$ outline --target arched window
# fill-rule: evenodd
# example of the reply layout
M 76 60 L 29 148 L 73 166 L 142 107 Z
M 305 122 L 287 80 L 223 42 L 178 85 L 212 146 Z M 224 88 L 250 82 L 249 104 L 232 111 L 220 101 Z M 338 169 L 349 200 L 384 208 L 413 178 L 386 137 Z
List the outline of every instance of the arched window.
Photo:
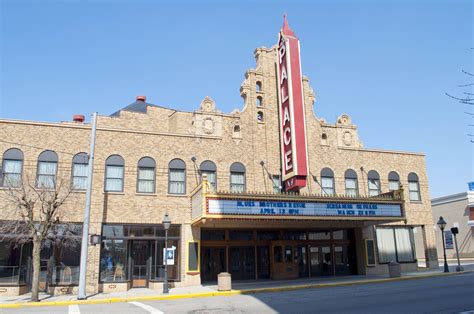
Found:
M 180 159 L 173 159 L 169 164 L 169 177 L 168 192 L 171 194 L 186 194 L 186 166 L 184 161 Z
M 201 163 L 200 167 L 200 171 L 201 179 L 203 175 L 207 175 L 207 179 L 210 184 L 211 188 L 215 191 L 217 186 L 216 175 L 216 166 L 213 161 L 206 160 Z
M 347 196 L 352 196 L 354 197 L 358 196 L 358 185 L 357 176 L 356 172 L 352 169 L 347 169 L 345 172 L 345 192 Z
M 236 162 L 231 165 L 230 170 L 230 188 L 231 192 L 244 192 L 246 188 L 245 167 L 244 165 L 238 162 Z
M 36 186 L 39 188 L 43 188 L 50 189 L 55 187 L 57 170 L 58 158 L 57 154 L 53 151 L 48 150 L 41 153 L 38 158 L 37 175 L 37 179 Z
M 419 184 L 419 180 L 417 174 L 410 172 L 408 176 L 409 196 L 411 201 L 420 201 L 421 199 Z
M 392 171 L 388 174 L 389 190 L 390 191 L 398 190 L 400 187 L 400 179 L 398 173 L 394 171 Z
M 328 168 L 325 168 L 321 170 L 321 180 L 322 194 L 330 195 L 334 195 L 335 193 L 334 174 L 332 170 Z
M 259 95 L 256 99 L 256 106 L 261 107 L 259 106 L 263 106 L 263 98 L 260 96 Z
M 1 181 L 2 185 L 6 187 L 18 187 L 21 183 L 22 176 L 23 158 L 24 160 L 23 154 L 21 150 L 15 148 L 11 148 L 4 152 L 3 157 L 2 169 L 1 174 L 2 174 Z
M 380 177 L 377 171 L 373 170 L 372 170 L 368 172 L 368 184 L 369 196 L 375 196 L 380 194 L 381 193 L 380 184 Z
M 262 111 L 258 111 L 257 114 L 257 118 L 258 122 L 263 122 L 264 120 L 264 115 Z
M 259 81 L 257 81 L 256 84 L 256 91 L 258 92 L 262 91 L 262 83 Z
M 139 160 L 138 164 L 137 175 L 137 193 L 155 193 L 155 174 L 156 164 L 154 159 L 149 157 L 144 157 Z
M 110 192 L 122 192 L 124 187 L 124 159 L 119 155 L 112 155 L 107 158 L 106 163 L 106 174 L 105 191 Z
M 84 190 L 87 188 L 88 168 L 88 155 L 85 153 L 78 153 L 73 157 L 72 164 L 72 190 Z

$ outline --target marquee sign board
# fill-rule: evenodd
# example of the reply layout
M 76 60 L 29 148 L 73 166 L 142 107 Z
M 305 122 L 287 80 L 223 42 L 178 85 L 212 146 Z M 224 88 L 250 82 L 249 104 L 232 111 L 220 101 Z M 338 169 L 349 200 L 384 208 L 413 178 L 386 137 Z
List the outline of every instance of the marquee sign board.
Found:
M 308 202 L 286 201 L 260 201 L 217 199 L 211 199 L 207 198 L 207 210 L 209 214 L 234 215 L 248 215 L 271 216 L 316 216 L 359 217 L 402 217 L 402 211 L 401 204 L 371 203 L 348 203 Z
M 281 157 L 283 180 L 285 191 L 296 191 L 305 186 L 308 171 L 307 162 L 306 131 L 303 93 L 299 41 L 289 27 L 285 18 L 283 28 L 280 33 L 278 46 L 277 61 L 279 107 L 280 127 L 281 151 Z

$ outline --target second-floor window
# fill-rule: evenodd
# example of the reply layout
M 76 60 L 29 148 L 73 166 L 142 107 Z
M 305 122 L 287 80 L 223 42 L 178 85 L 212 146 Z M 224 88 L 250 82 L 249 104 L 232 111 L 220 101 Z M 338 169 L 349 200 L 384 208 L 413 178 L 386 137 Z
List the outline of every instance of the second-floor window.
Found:
M 408 176 L 409 196 L 411 201 L 420 201 L 421 199 L 419 184 L 419 180 L 417 175 L 413 172 L 408 175 Z
M 400 179 L 398 173 L 394 171 L 391 171 L 388 176 L 389 187 L 389 191 L 394 191 L 399 189 L 400 187 Z
M 334 174 L 332 170 L 328 168 L 325 168 L 321 170 L 321 182 L 322 194 L 325 195 L 334 195 L 335 193 Z
M 55 188 L 56 184 L 56 176 L 57 172 L 58 158 L 57 154 L 53 151 L 48 150 L 41 153 L 38 158 L 37 173 L 37 177 L 36 186 L 39 188 L 51 189 Z
M 345 173 L 345 195 L 354 197 L 358 196 L 358 188 L 357 175 L 355 171 L 351 169 L 347 169 Z
M 156 165 L 155 160 L 149 157 L 144 157 L 139 160 L 138 164 L 137 181 L 137 193 L 155 193 L 155 173 Z
M 230 188 L 231 192 L 243 192 L 246 190 L 246 186 L 245 169 L 244 165 L 238 162 L 236 162 L 231 165 L 230 170 Z
M 276 193 L 281 193 L 281 179 L 280 175 L 273 175 L 272 178 L 273 188 L 273 192 Z
M 379 174 L 375 170 L 371 170 L 368 174 L 368 184 L 369 196 L 376 196 L 380 194 L 381 193 L 380 184 L 380 178 Z
M 124 185 L 124 160 L 121 156 L 117 155 L 112 155 L 107 158 L 106 163 L 105 191 L 110 192 L 122 192 Z
M 78 153 L 73 157 L 72 172 L 72 190 L 84 190 L 87 188 L 88 168 L 88 155 L 85 153 Z
M 169 179 L 168 190 L 169 194 L 186 194 L 186 166 L 183 160 L 179 159 L 173 159 L 169 164 Z
M 6 187 L 18 187 L 21 185 L 23 161 L 23 154 L 21 150 L 14 148 L 6 150 L 3 156 L 3 162 L 1 174 L 2 175 L 1 180 L 2 185 Z
M 206 160 L 208 161 L 203 161 L 200 166 L 200 171 L 201 179 L 203 175 L 206 175 L 211 188 L 214 191 L 216 191 L 217 185 L 216 169 L 216 165 L 212 161 Z

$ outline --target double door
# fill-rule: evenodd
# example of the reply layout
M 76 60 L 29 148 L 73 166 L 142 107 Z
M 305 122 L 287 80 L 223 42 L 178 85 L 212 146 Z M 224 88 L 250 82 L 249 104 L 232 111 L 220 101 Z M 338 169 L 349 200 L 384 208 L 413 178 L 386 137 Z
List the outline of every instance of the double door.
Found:
M 309 259 L 310 273 L 312 277 L 325 276 L 332 276 L 351 275 L 356 273 L 356 258 L 353 246 L 351 245 L 331 245 L 309 245 Z

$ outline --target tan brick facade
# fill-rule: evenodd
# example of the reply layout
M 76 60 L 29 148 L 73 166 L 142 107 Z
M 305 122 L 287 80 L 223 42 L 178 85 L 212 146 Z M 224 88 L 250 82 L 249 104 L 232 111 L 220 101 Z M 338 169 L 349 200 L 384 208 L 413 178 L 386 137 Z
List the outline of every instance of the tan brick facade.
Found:
M 256 68 L 247 71 L 240 90 L 245 103 L 241 111 L 237 110 L 229 114 L 220 113 L 211 98 L 205 98 L 196 112 L 182 112 L 156 106 L 148 106 L 146 113 L 122 110 L 117 116 L 98 116 L 96 152 L 94 167 L 90 234 L 101 234 L 102 223 L 151 224 L 161 224 L 164 213 L 169 213 L 172 223 L 181 225 L 180 262 L 181 285 L 200 284 L 199 274 L 186 274 L 186 241 L 199 238 L 199 227 L 191 228 L 191 208 L 189 194 L 199 183 L 197 168 L 205 160 L 212 160 L 217 166 L 217 189 L 229 190 L 229 168 L 233 162 L 241 162 L 246 168 L 246 191 L 270 192 L 274 189 L 267 173 L 261 164 L 262 160 L 270 174 L 278 175 L 280 171 L 279 130 L 275 66 L 276 47 L 255 49 Z M 400 175 L 401 183 L 405 189 L 405 200 L 409 200 L 407 176 L 411 171 L 419 176 L 421 201 L 405 202 L 406 220 L 391 224 L 406 226 L 423 226 L 426 256 L 430 267 L 437 267 L 437 260 L 433 225 L 424 155 L 420 154 L 369 149 L 364 148 L 358 137 L 357 128 L 347 115 L 341 115 L 335 124 L 330 124 L 315 116 L 313 107 L 316 97 L 309 84 L 309 79 L 303 78 L 305 103 L 309 170 L 308 186 L 301 193 L 320 194 L 322 189 L 311 177 L 320 178 L 321 169 L 328 167 L 334 171 L 336 194 L 345 194 L 344 173 L 348 168 L 357 172 L 360 195 L 367 194 L 367 171 L 376 170 L 380 176 L 382 192 L 388 192 L 388 172 L 395 171 Z M 45 149 L 56 151 L 59 157 L 58 177 L 70 179 L 72 159 L 77 152 L 89 152 L 91 124 L 68 122 L 54 123 L 8 120 L 0 120 L 0 129 L 4 141 L 0 141 L 0 154 L 11 148 L 21 149 L 24 154 L 23 177 L 36 177 L 37 157 Z M 105 160 L 114 153 L 122 156 L 125 161 L 124 192 L 104 192 Z M 137 193 L 137 162 L 145 155 L 156 160 L 156 192 L 152 194 Z M 181 158 L 186 164 L 186 195 L 172 195 L 168 193 L 168 164 L 174 158 Z M 99 292 L 100 246 L 89 246 L 88 292 Z M 66 204 L 68 221 L 82 222 L 85 199 L 85 192 L 73 193 L 71 201 Z M 290 226 L 284 222 L 269 223 L 276 228 L 295 227 L 326 227 L 332 222 L 304 221 Z M 374 238 L 373 228 L 369 223 L 358 232 L 358 240 Z M 257 218 L 254 222 L 244 224 L 238 223 L 223 225 L 234 228 L 257 228 L 261 224 Z M 361 267 L 364 273 L 379 273 L 384 271 L 381 267 Z M 8 211 L 1 211 L 0 216 L 1 220 L 16 219 L 7 215 Z M 257 121 L 257 112 L 263 113 L 263 121 Z M 261 97 L 262 106 L 256 107 L 257 97 Z M 333 225 L 339 227 L 352 224 L 347 222 Z M 257 81 L 261 83 L 261 91 L 256 90 Z M 196 165 L 192 162 L 191 157 L 196 157 Z

